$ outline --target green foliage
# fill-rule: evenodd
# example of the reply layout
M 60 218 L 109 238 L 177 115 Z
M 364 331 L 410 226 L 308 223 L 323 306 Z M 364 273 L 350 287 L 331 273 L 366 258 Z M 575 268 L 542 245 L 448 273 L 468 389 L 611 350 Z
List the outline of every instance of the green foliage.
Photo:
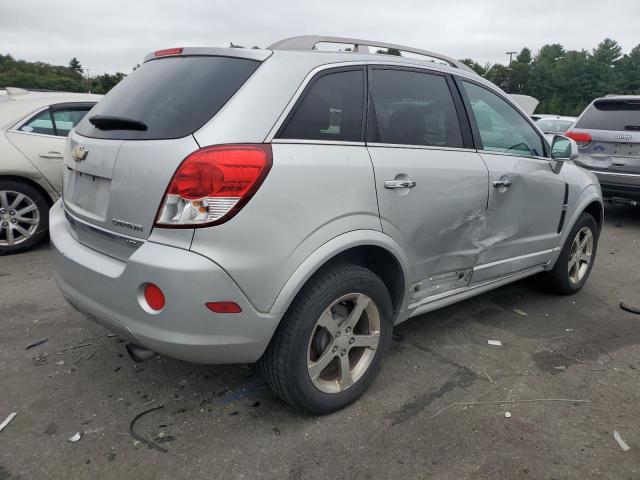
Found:
M 125 77 L 124 73 L 107 74 L 99 75 L 90 79 L 84 77 L 84 70 L 78 58 L 72 58 L 67 66 L 56 66 L 41 62 L 30 62 L 14 59 L 10 54 L 4 55 L 0 54 L 0 88 L 9 87 L 18 87 L 28 89 L 36 89 L 75 92 L 89 92 L 101 94 L 106 93 Z
M 606 37 L 591 53 L 585 50 L 577 51 L 566 51 L 561 44 L 544 45 L 534 56 L 528 48 L 524 48 L 510 66 L 496 64 L 483 67 L 469 58 L 461 61 L 509 93 L 531 95 L 540 101 L 536 112 L 577 116 L 595 98 L 611 94 L 640 94 L 640 45 L 636 46 L 627 54 L 622 55 L 622 47 L 614 40 Z

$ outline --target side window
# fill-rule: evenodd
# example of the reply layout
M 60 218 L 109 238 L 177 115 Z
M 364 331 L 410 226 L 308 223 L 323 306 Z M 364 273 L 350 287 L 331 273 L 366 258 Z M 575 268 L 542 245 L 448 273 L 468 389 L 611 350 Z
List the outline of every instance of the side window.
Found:
M 360 69 L 326 74 L 311 83 L 295 110 L 278 134 L 278 138 L 289 139 L 351 141 L 361 141 L 364 88 L 364 71 Z
M 413 145 L 452 147 L 463 147 L 462 133 L 451 94 L 445 76 L 401 70 L 383 69 L 372 69 L 370 77 L 370 88 L 379 134 L 379 141 L 383 143 Z
M 479 131 L 484 150 L 506 153 L 523 156 L 544 156 L 544 149 L 542 140 L 535 129 L 523 118 L 521 114 L 502 98 L 486 89 L 469 82 L 463 81 L 464 88 L 468 96 Z
M 79 123 L 89 110 L 89 108 L 80 108 L 79 107 L 66 109 L 62 108 L 53 110 L 53 116 L 58 136 L 68 136 L 69 132 Z
M 50 110 L 46 109 L 33 117 L 26 123 L 20 127 L 21 131 L 29 133 L 34 133 L 50 135 L 55 135 L 55 131 Z

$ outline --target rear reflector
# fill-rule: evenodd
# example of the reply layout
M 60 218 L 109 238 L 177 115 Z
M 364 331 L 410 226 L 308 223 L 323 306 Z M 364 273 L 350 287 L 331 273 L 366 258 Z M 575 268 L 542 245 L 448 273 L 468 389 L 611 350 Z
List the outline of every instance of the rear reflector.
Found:
M 592 141 L 592 137 L 589 133 L 576 131 L 570 131 L 565 132 L 565 136 L 574 140 L 578 145 L 583 146 L 587 144 Z
M 167 189 L 159 209 L 155 224 L 159 227 L 174 228 L 190 228 L 221 224 L 229 220 L 249 201 L 267 176 L 272 163 L 271 144 L 252 144 L 250 145 L 229 145 L 203 148 L 189 155 L 178 167 Z
M 210 302 L 206 303 L 207 308 L 216 313 L 241 313 L 242 311 L 241 307 L 237 303 L 229 301 L 225 301 L 221 302 Z
M 179 55 L 183 52 L 183 48 L 168 48 L 170 49 L 165 49 L 159 50 L 154 52 L 154 56 L 156 57 L 172 55 Z
M 144 293 L 144 297 L 146 302 L 150 309 L 157 311 L 162 310 L 165 304 L 165 298 L 163 293 L 160 288 L 153 284 L 150 283 L 145 286 Z

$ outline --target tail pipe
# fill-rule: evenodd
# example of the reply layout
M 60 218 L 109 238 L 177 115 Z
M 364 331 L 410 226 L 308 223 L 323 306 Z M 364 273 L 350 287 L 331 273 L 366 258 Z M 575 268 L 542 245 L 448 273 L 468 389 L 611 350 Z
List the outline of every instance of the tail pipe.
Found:
M 156 353 L 150 350 L 145 349 L 136 345 L 132 343 L 126 343 L 125 347 L 129 355 L 134 362 L 139 363 L 149 360 L 154 357 Z

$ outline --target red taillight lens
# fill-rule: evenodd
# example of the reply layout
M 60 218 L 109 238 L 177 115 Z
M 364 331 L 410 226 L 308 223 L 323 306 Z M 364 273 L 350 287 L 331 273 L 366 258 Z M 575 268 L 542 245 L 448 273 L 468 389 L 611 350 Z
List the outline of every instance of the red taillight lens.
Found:
M 167 189 L 157 216 L 156 225 L 162 227 L 188 227 L 203 226 L 222 223 L 232 218 L 253 195 L 264 180 L 272 164 L 271 144 L 255 144 L 253 145 L 234 145 L 210 147 L 199 150 L 188 156 L 177 169 Z
M 237 303 L 230 301 L 224 301 L 220 302 L 210 302 L 206 303 L 207 308 L 216 313 L 241 313 L 242 311 L 241 307 Z
M 155 311 L 159 311 L 163 309 L 165 304 L 165 298 L 163 293 L 161 289 L 157 286 L 150 283 L 145 286 L 144 293 L 144 297 L 147 304 L 151 309 Z
M 582 146 L 586 145 L 592 141 L 592 137 L 589 133 L 576 131 L 570 131 L 565 132 L 565 136 L 574 140 L 578 145 Z
M 156 57 L 172 55 L 179 55 L 183 52 L 183 48 L 168 48 L 170 49 L 165 49 L 159 50 L 154 52 L 154 56 Z

